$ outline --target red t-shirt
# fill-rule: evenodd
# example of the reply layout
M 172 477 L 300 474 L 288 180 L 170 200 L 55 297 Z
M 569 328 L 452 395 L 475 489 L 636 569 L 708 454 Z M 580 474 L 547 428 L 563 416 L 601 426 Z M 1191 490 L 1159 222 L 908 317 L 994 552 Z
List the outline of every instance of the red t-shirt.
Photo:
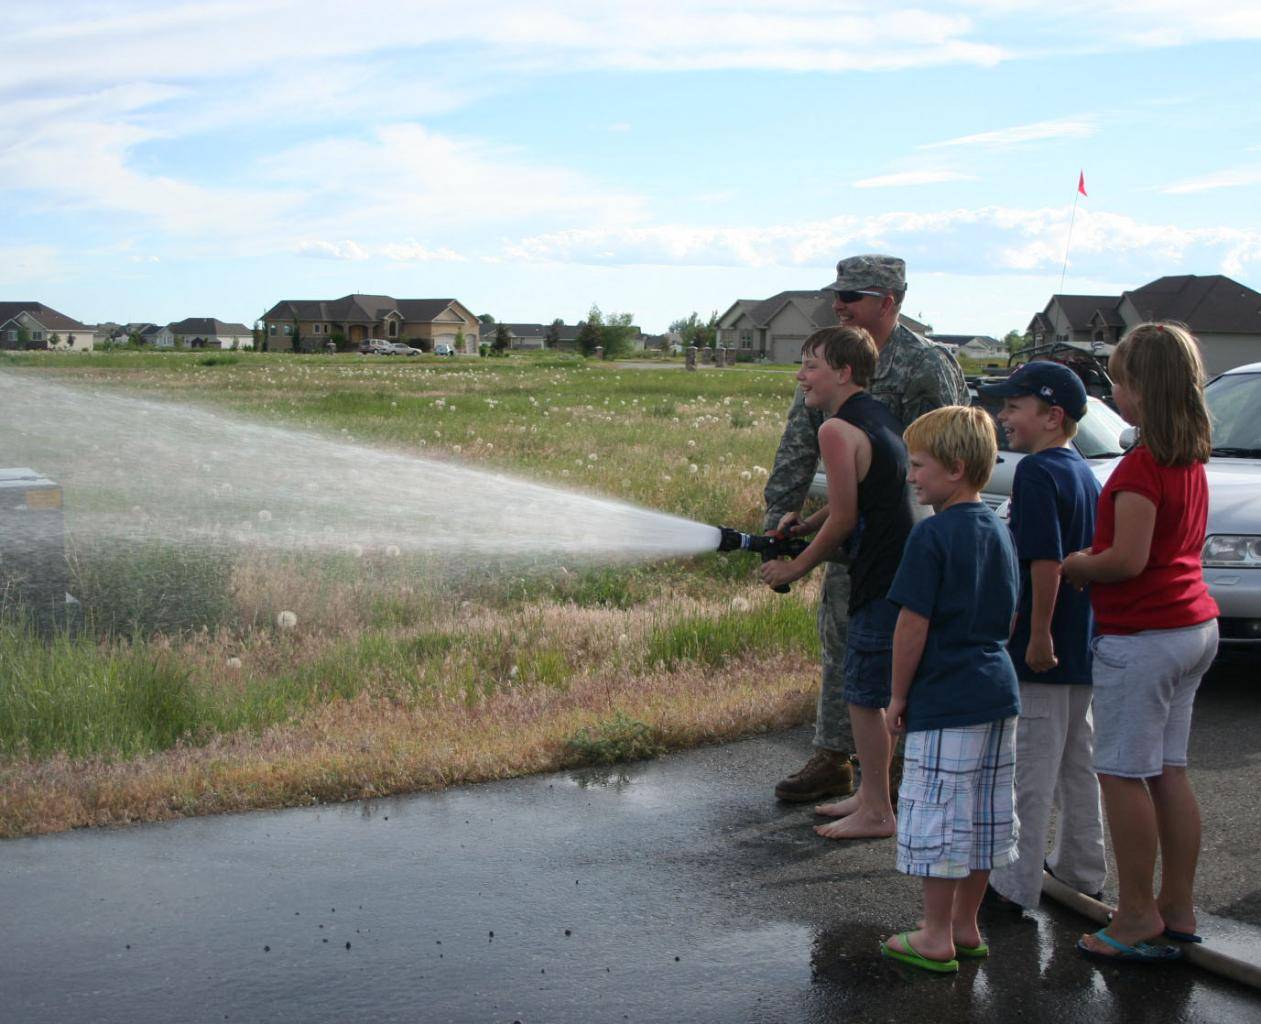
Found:
M 1196 462 L 1186 466 L 1160 466 L 1147 447 L 1140 444 L 1125 454 L 1100 494 L 1092 554 L 1112 547 L 1115 531 L 1115 495 L 1122 491 L 1139 494 L 1156 504 L 1156 517 L 1148 563 L 1138 576 L 1118 583 L 1091 583 L 1091 598 L 1098 634 L 1127 634 L 1152 629 L 1172 629 L 1200 624 L 1218 616 L 1218 608 L 1203 579 L 1201 552 L 1205 539 L 1208 498 L 1205 465 Z

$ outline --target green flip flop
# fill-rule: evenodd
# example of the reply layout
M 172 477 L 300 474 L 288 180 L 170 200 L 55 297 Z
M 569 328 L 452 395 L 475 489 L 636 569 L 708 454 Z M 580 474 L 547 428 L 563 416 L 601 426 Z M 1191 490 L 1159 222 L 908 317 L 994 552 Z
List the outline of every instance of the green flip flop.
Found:
M 903 950 L 895 949 L 887 942 L 881 943 L 881 951 L 883 956 L 929 971 L 942 974 L 959 972 L 959 964 L 957 958 L 946 961 L 934 960 L 923 956 L 916 952 L 909 941 L 909 932 L 898 933 L 897 937 L 904 948 Z
M 983 942 L 980 945 L 972 947 L 960 945 L 956 942 L 956 956 L 961 958 L 976 959 L 984 958 L 989 956 L 990 950 L 988 944 Z

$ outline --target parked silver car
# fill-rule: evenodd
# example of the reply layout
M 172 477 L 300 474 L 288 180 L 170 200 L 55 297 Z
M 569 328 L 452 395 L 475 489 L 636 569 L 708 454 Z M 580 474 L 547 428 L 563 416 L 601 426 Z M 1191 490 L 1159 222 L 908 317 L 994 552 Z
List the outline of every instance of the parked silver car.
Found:
M 1202 554 L 1205 580 L 1220 609 L 1219 624 L 1222 648 L 1261 653 L 1261 362 L 1228 371 L 1207 383 L 1205 396 L 1213 426 L 1213 455 L 1208 465 L 1209 507 L 1206 542 Z

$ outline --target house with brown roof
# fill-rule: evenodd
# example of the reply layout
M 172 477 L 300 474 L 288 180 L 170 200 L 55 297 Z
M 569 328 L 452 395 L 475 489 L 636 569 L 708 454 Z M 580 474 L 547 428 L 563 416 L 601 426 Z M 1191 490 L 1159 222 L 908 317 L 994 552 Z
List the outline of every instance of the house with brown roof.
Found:
M 193 318 L 168 324 L 167 336 L 171 339 L 169 344 L 195 349 L 201 348 L 222 349 L 241 349 L 254 347 L 253 331 L 243 324 L 222 322 L 216 318 Z M 165 347 L 160 340 L 157 346 Z
M 753 359 L 765 359 L 771 362 L 792 363 L 799 361 L 801 345 L 810 334 L 821 328 L 836 326 L 836 316 L 832 308 L 832 292 L 824 290 L 800 291 L 789 290 L 763 300 L 739 299 L 720 316 L 717 324 L 718 344 Z M 928 334 L 928 327 L 907 316 L 900 315 L 899 322 L 918 334 Z
M 1162 277 L 1141 287 L 1115 296 L 1053 295 L 1044 310 L 1032 317 L 1025 338 L 1033 345 L 1064 342 L 1106 351 L 1131 327 L 1153 319 L 1185 323 L 1198 338 L 1206 371 L 1211 375 L 1247 363 L 1261 360 L 1261 293 L 1222 275 L 1179 275 Z
M 267 348 L 273 351 L 321 351 L 328 342 L 341 340 L 343 347 L 354 347 L 368 340 L 401 342 L 431 352 L 436 344 L 448 344 L 459 354 L 477 355 L 481 323 L 462 303 L 454 299 L 398 299 L 382 295 L 352 294 L 333 300 L 281 300 L 263 315 L 263 320 Z
M 95 332 L 93 328 L 38 302 L 9 301 L 0 303 L 0 349 L 32 348 L 83 351 L 91 351 L 95 344 Z

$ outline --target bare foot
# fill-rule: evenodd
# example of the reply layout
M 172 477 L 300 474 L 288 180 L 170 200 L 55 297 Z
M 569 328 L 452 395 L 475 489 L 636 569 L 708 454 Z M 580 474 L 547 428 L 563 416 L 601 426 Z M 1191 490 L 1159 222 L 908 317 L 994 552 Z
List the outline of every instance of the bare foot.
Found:
M 952 931 L 952 939 L 956 947 L 961 947 L 973 949 L 982 945 L 983 941 L 977 926 L 974 922 L 971 926 L 953 926 Z M 917 929 L 923 929 L 925 925 L 924 919 L 920 919 L 916 923 Z
M 871 814 L 864 810 L 860 810 L 848 816 L 825 825 L 814 826 L 814 831 L 822 837 L 832 839 L 885 838 L 895 836 L 897 831 L 896 819 L 892 813 L 882 816 Z
M 1158 910 L 1163 920 L 1165 927 L 1173 931 L 1192 935 L 1196 933 L 1197 921 L 1194 909 L 1187 911 L 1181 911 L 1172 907 L 1158 906 Z
M 953 943 L 944 945 L 939 942 L 931 941 L 928 933 L 921 929 L 907 934 L 907 940 L 914 949 L 906 949 L 901 941 L 901 934 L 895 935 L 888 939 L 887 943 L 891 948 L 902 952 L 915 953 L 928 959 L 945 962 L 955 958 L 955 949 Z
M 837 818 L 843 817 L 852 814 L 859 809 L 859 795 L 855 794 L 842 800 L 818 805 L 814 808 L 814 814 Z

